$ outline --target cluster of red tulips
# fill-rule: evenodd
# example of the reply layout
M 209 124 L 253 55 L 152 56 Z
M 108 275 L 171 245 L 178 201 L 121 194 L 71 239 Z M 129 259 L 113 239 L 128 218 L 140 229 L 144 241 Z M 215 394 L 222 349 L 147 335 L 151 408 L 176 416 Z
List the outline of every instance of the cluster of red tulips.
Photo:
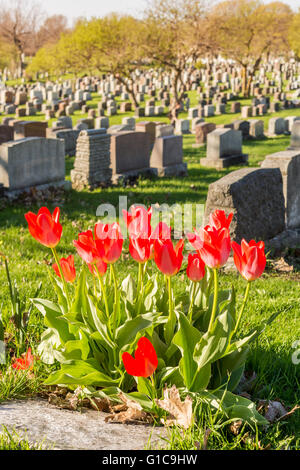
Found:
M 225 265 L 233 248 L 235 266 L 243 277 L 248 282 L 245 297 L 245 302 L 248 296 L 250 283 L 261 276 L 266 266 L 266 260 L 263 241 L 256 243 L 253 239 L 248 243 L 243 239 L 240 245 L 231 241 L 229 228 L 234 214 L 227 216 L 223 210 L 216 210 L 210 217 L 209 224 L 192 233 L 188 234 L 187 238 L 196 251 L 188 256 L 187 276 L 194 283 L 201 281 L 205 275 L 206 266 L 214 271 L 215 292 L 214 303 L 208 331 L 212 330 L 217 308 L 218 270 Z M 124 219 L 126 223 L 129 235 L 129 251 L 133 259 L 139 263 L 139 282 L 137 292 L 142 292 L 143 286 L 143 278 L 146 264 L 149 260 L 153 260 L 160 271 L 168 278 L 170 294 L 171 290 L 171 278 L 178 273 L 182 266 L 183 261 L 184 239 L 179 240 L 174 247 L 171 237 L 171 228 L 161 221 L 154 230 L 151 226 L 152 209 L 147 210 L 142 207 L 132 207 L 130 212 L 123 211 Z M 73 242 L 78 254 L 87 265 L 91 273 L 99 278 L 102 288 L 107 315 L 109 316 L 108 306 L 102 279 L 110 265 L 114 276 L 114 265 L 121 255 L 124 241 L 119 224 L 115 222 L 111 224 L 96 223 L 93 231 L 89 230 L 78 235 L 78 239 Z M 57 207 L 52 214 L 46 207 L 42 207 L 36 215 L 30 212 L 25 215 L 31 235 L 41 244 L 51 249 L 55 258 L 54 271 L 62 279 L 69 307 L 70 301 L 66 283 L 72 283 L 76 278 L 76 273 L 73 255 L 59 259 L 57 255 L 56 248 L 62 236 L 62 227 L 59 221 L 60 211 Z M 157 357 L 154 349 L 148 338 L 140 338 L 134 359 L 129 353 L 123 353 L 123 361 L 128 374 L 146 377 L 152 375 L 157 366 Z M 172 296 L 169 295 L 169 310 L 172 317 Z M 242 307 L 236 326 L 237 331 L 243 311 Z M 168 339 L 170 340 L 174 331 L 170 330 Z
M 260 277 L 265 270 L 266 260 L 263 241 L 256 243 L 253 239 L 248 243 L 243 238 L 241 245 L 231 241 L 229 229 L 233 214 L 226 217 L 225 212 L 217 209 L 210 217 L 210 224 L 188 235 L 188 239 L 197 252 L 188 256 L 187 276 L 190 280 L 197 282 L 204 278 L 205 272 L 205 265 L 212 269 L 218 269 L 224 266 L 228 260 L 232 247 L 234 254 L 234 262 L 241 275 L 248 281 L 252 281 Z M 151 226 L 152 209 L 147 210 L 142 207 L 133 207 L 130 214 L 124 210 L 124 218 L 126 222 L 129 234 L 129 250 L 133 259 L 142 265 L 153 258 L 160 272 L 169 277 L 176 275 L 182 266 L 183 259 L 184 239 L 179 240 L 174 247 L 171 238 L 171 228 L 161 221 L 154 231 Z M 102 276 L 107 272 L 107 265 L 113 264 L 120 258 L 124 241 L 119 224 L 115 223 L 109 224 L 95 223 L 94 232 L 89 230 L 78 235 L 78 239 L 73 242 L 78 254 L 87 265 L 92 273 L 98 272 Z M 31 235 L 43 245 L 50 248 L 54 251 L 62 236 L 62 227 L 59 221 L 60 209 L 56 208 L 52 215 L 47 208 L 42 207 L 36 215 L 30 212 L 25 215 Z M 64 278 L 66 282 L 74 282 L 76 275 L 73 254 L 53 264 L 53 269 L 57 275 Z

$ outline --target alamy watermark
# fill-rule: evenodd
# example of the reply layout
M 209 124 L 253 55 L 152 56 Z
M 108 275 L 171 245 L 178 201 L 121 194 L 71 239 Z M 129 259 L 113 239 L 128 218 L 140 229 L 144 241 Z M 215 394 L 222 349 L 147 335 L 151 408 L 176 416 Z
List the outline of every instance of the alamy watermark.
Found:
M 5 345 L 4 341 L 0 341 L 0 364 L 6 364 L 6 360 Z
M 300 363 L 300 340 L 297 340 L 292 344 L 292 348 L 295 349 L 295 350 L 292 355 L 292 363 L 296 365 L 299 365 Z
M 204 204 L 176 204 L 170 205 L 165 203 L 163 204 L 153 204 L 150 206 L 152 209 L 151 226 L 154 230 L 159 222 L 163 222 L 167 225 L 173 227 L 173 238 L 177 241 L 193 230 L 202 226 L 204 221 Z M 100 218 L 103 224 L 110 224 L 118 220 L 121 228 L 122 233 L 125 239 L 128 238 L 127 228 L 123 216 L 123 210 L 129 213 L 134 206 L 136 208 L 141 207 L 147 210 L 150 208 L 139 203 L 128 205 L 128 196 L 119 196 L 119 202 L 117 207 L 109 203 L 99 205 L 96 212 L 96 216 Z

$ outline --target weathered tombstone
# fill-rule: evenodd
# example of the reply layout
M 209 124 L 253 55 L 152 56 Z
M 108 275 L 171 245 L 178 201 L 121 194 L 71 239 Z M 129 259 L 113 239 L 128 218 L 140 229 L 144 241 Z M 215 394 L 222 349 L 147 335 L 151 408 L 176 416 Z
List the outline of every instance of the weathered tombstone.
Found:
M 14 130 L 12 126 L 6 125 L 0 125 L 0 145 L 5 142 L 6 142 L 10 141 L 14 139 Z
M 234 165 L 247 163 L 249 156 L 242 153 L 242 132 L 229 129 L 223 129 L 219 128 L 208 134 L 207 139 L 207 149 L 206 158 L 201 158 L 199 163 L 203 166 L 219 169 L 225 168 Z
M 250 126 L 249 121 L 243 120 L 236 120 L 232 122 L 233 128 L 234 130 L 243 132 L 242 133 L 242 136 L 244 140 L 247 140 L 249 137 Z
M 284 134 L 285 132 L 286 127 L 285 122 L 283 118 L 279 118 L 273 117 L 275 118 L 270 118 L 268 128 L 268 135 L 270 136 L 274 136 Z
M 241 110 L 241 114 L 243 119 L 248 119 L 246 118 L 252 117 L 252 107 L 250 106 L 243 106 Z
M 155 141 L 150 160 L 150 165 L 152 169 L 155 169 L 156 174 L 159 176 L 181 176 L 187 174 L 187 165 L 183 161 L 183 140 L 182 136 L 174 135 L 172 136 L 159 137 Z
M 80 188 L 86 186 L 93 188 L 103 184 L 111 183 L 111 178 L 112 172 L 110 166 L 110 144 L 111 136 L 106 133 L 106 129 L 93 129 L 91 130 L 85 130 L 81 131 L 77 140 L 76 149 L 76 156 L 74 164 L 74 168 L 71 172 L 71 177 L 72 185 L 76 188 Z
M 196 144 L 193 144 L 193 147 L 196 148 L 200 146 L 203 146 L 207 141 L 207 135 L 216 129 L 216 124 L 212 123 L 203 122 L 203 123 L 198 124 L 195 129 L 195 134 Z
M 15 140 L 30 137 L 46 137 L 46 130 L 48 126 L 48 122 L 32 121 L 21 121 L 14 124 L 14 138 Z
M 179 135 L 184 134 L 189 134 L 190 132 L 189 125 L 190 127 L 190 121 L 186 119 L 177 119 L 175 123 L 175 133 Z
M 205 219 L 208 220 L 209 214 L 216 209 L 223 209 L 228 214 L 233 212 L 234 216 L 231 226 L 231 235 L 234 241 L 240 242 L 243 237 L 248 241 L 252 239 L 259 240 L 269 240 L 285 230 L 285 211 L 282 178 L 279 168 L 265 169 L 244 168 L 232 172 L 220 179 L 209 185 L 205 211 Z
M 241 103 L 239 102 L 233 102 L 231 105 L 231 113 L 235 113 L 234 114 L 242 112 L 241 111 Z
M 289 116 L 285 118 L 285 128 L 286 132 L 291 133 L 293 125 L 296 121 L 300 120 L 300 116 Z
M 255 139 L 259 139 L 264 137 L 264 121 L 260 120 L 251 120 L 249 121 L 250 125 L 250 129 L 249 132 L 250 136 L 254 138 Z
M 287 228 L 294 229 L 300 229 L 300 149 L 298 150 L 288 150 L 268 155 L 262 163 L 261 168 L 279 168 L 281 172 L 283 180 L 283 191 L 285 199 Z
M 80 132 L 79 130 L 71 129 L 54 129 L 48 128 L 47 131 L 47 138 L 55 138 L 64 140 L 65 146 L 65 155 L 68 156 L 74 156 L 76 153 L 76 143 Z
M 214 116 L 215 109 L 213 105 L 205 105 L 204 108 L 204 116 L 206 117 L 210 117 Z
M 300 150 L 300 121 L 295 121 L 292 127 L 291 138 L 290 145 L 288 148 L 288 150 Z
M 54 184 L 63 184 L 65 180 L 65 157 L 64 144 L 63 140 L 32 137 L 4 143 L 0 146 L 0 157 L 2 164 L 0 167 L 0 181 L 9 192 L 15 191 L 26 190 L 32 187 Z
M 150 135 L 145 132 L 120 132 L 111 135 L 111 157 L 112 179 L 113 182 L 117 182 L 123 178 L 128 178 L 137 176 L 143 173 L 149 173 L 150 153 Z
M 136 122 L 135 118 L 131 117 L 124 117 L 122 120 L 122 124 L 127 126 L 129 129 L 130 130 L 135 131 L 135 128 Z
M 150 142 L 151 148 L 153 145 L 155 140 L 156 132 L 156 123 L 152 121 L 142 121 L 144 122 L 140 122 L 136 123 L 136 132 L 144 132 L 150 135 Z
M 164 124 L 157 124 L 156 127 L 156 138 L 160 137 L 164 137 L 172 135 L 174 135 L 174 128 L 172 125 Z
M 109 118 L 107 117 L 97 117 L 95 120 L 95 129 L 104 129 L 102 128 L 108 129 L 109 127 Z

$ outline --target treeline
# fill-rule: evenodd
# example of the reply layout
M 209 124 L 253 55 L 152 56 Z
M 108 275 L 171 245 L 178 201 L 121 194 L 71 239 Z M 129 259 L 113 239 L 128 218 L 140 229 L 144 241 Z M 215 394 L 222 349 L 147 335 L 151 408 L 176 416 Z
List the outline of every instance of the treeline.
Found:
M 199 65 L 202 56 L 214 57 L 220 54 L 226 58 L 232 59 L 243 69 L 243 95 L 248 96 L 253 77 L 266 57 L 283 55 L 300 59 L 300 10 L 296 13 L 285 3 L 276 1 L 266 4 L 259 0 L 228 0 L 216 3 L 205 0 L 149 0 L 147 8 L 142 19 L 138 19 L 131 16 L 114 14 L 101 18 L 79 19 L 72 28 L 68 31 L 66 18 L 60 16 L 47 18 L 42 24 L 38 23 L 37 13 L 34 9 L 28 10 L 28 0 L 12 0 L 25 6 L 15 18 L 23 18 L 24 28 L 13 28 L 13 8 L 9 6 L 7 16 L 2 14 L 0 24 L 1 47 L 6 44 L 22 53 L 32 54 L 33 58 L 27 69 L 28 75 L 40 72 L 47 72 L 51 75 L 59 75 L 69 71 L 77 75 L 85 73 L 95 74 L 112 73 L 125 87 L 136 105 L 134 86 L 131 80 L 132 72 L 138 68 L 161 67 L 172 72 L 172 87 L 177 101 L 183 69 Z M 30 24 L 31 17 L 32 37 L 26 33 L 26 25 Z M 20 32 L 16 35 L 3 34 L 10 29 Z

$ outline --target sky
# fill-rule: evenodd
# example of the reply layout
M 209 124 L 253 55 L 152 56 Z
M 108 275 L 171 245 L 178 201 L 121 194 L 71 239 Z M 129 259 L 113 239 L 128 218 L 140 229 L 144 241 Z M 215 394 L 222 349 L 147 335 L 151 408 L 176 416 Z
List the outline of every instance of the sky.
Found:
M 51 15 L 54 14 L 62 14 L 68 17 L 71 20 L 77 17 L 103 16 L 111 12 L 127 13 L 133 15 L 139 15 L 143 11 L 146 4 L 147 4 L 147 0 L 49 0 L 39 0 L 39 2 L 47 13 Z M 296 10 L 300 5 L 300 0 L 282 0 Z

